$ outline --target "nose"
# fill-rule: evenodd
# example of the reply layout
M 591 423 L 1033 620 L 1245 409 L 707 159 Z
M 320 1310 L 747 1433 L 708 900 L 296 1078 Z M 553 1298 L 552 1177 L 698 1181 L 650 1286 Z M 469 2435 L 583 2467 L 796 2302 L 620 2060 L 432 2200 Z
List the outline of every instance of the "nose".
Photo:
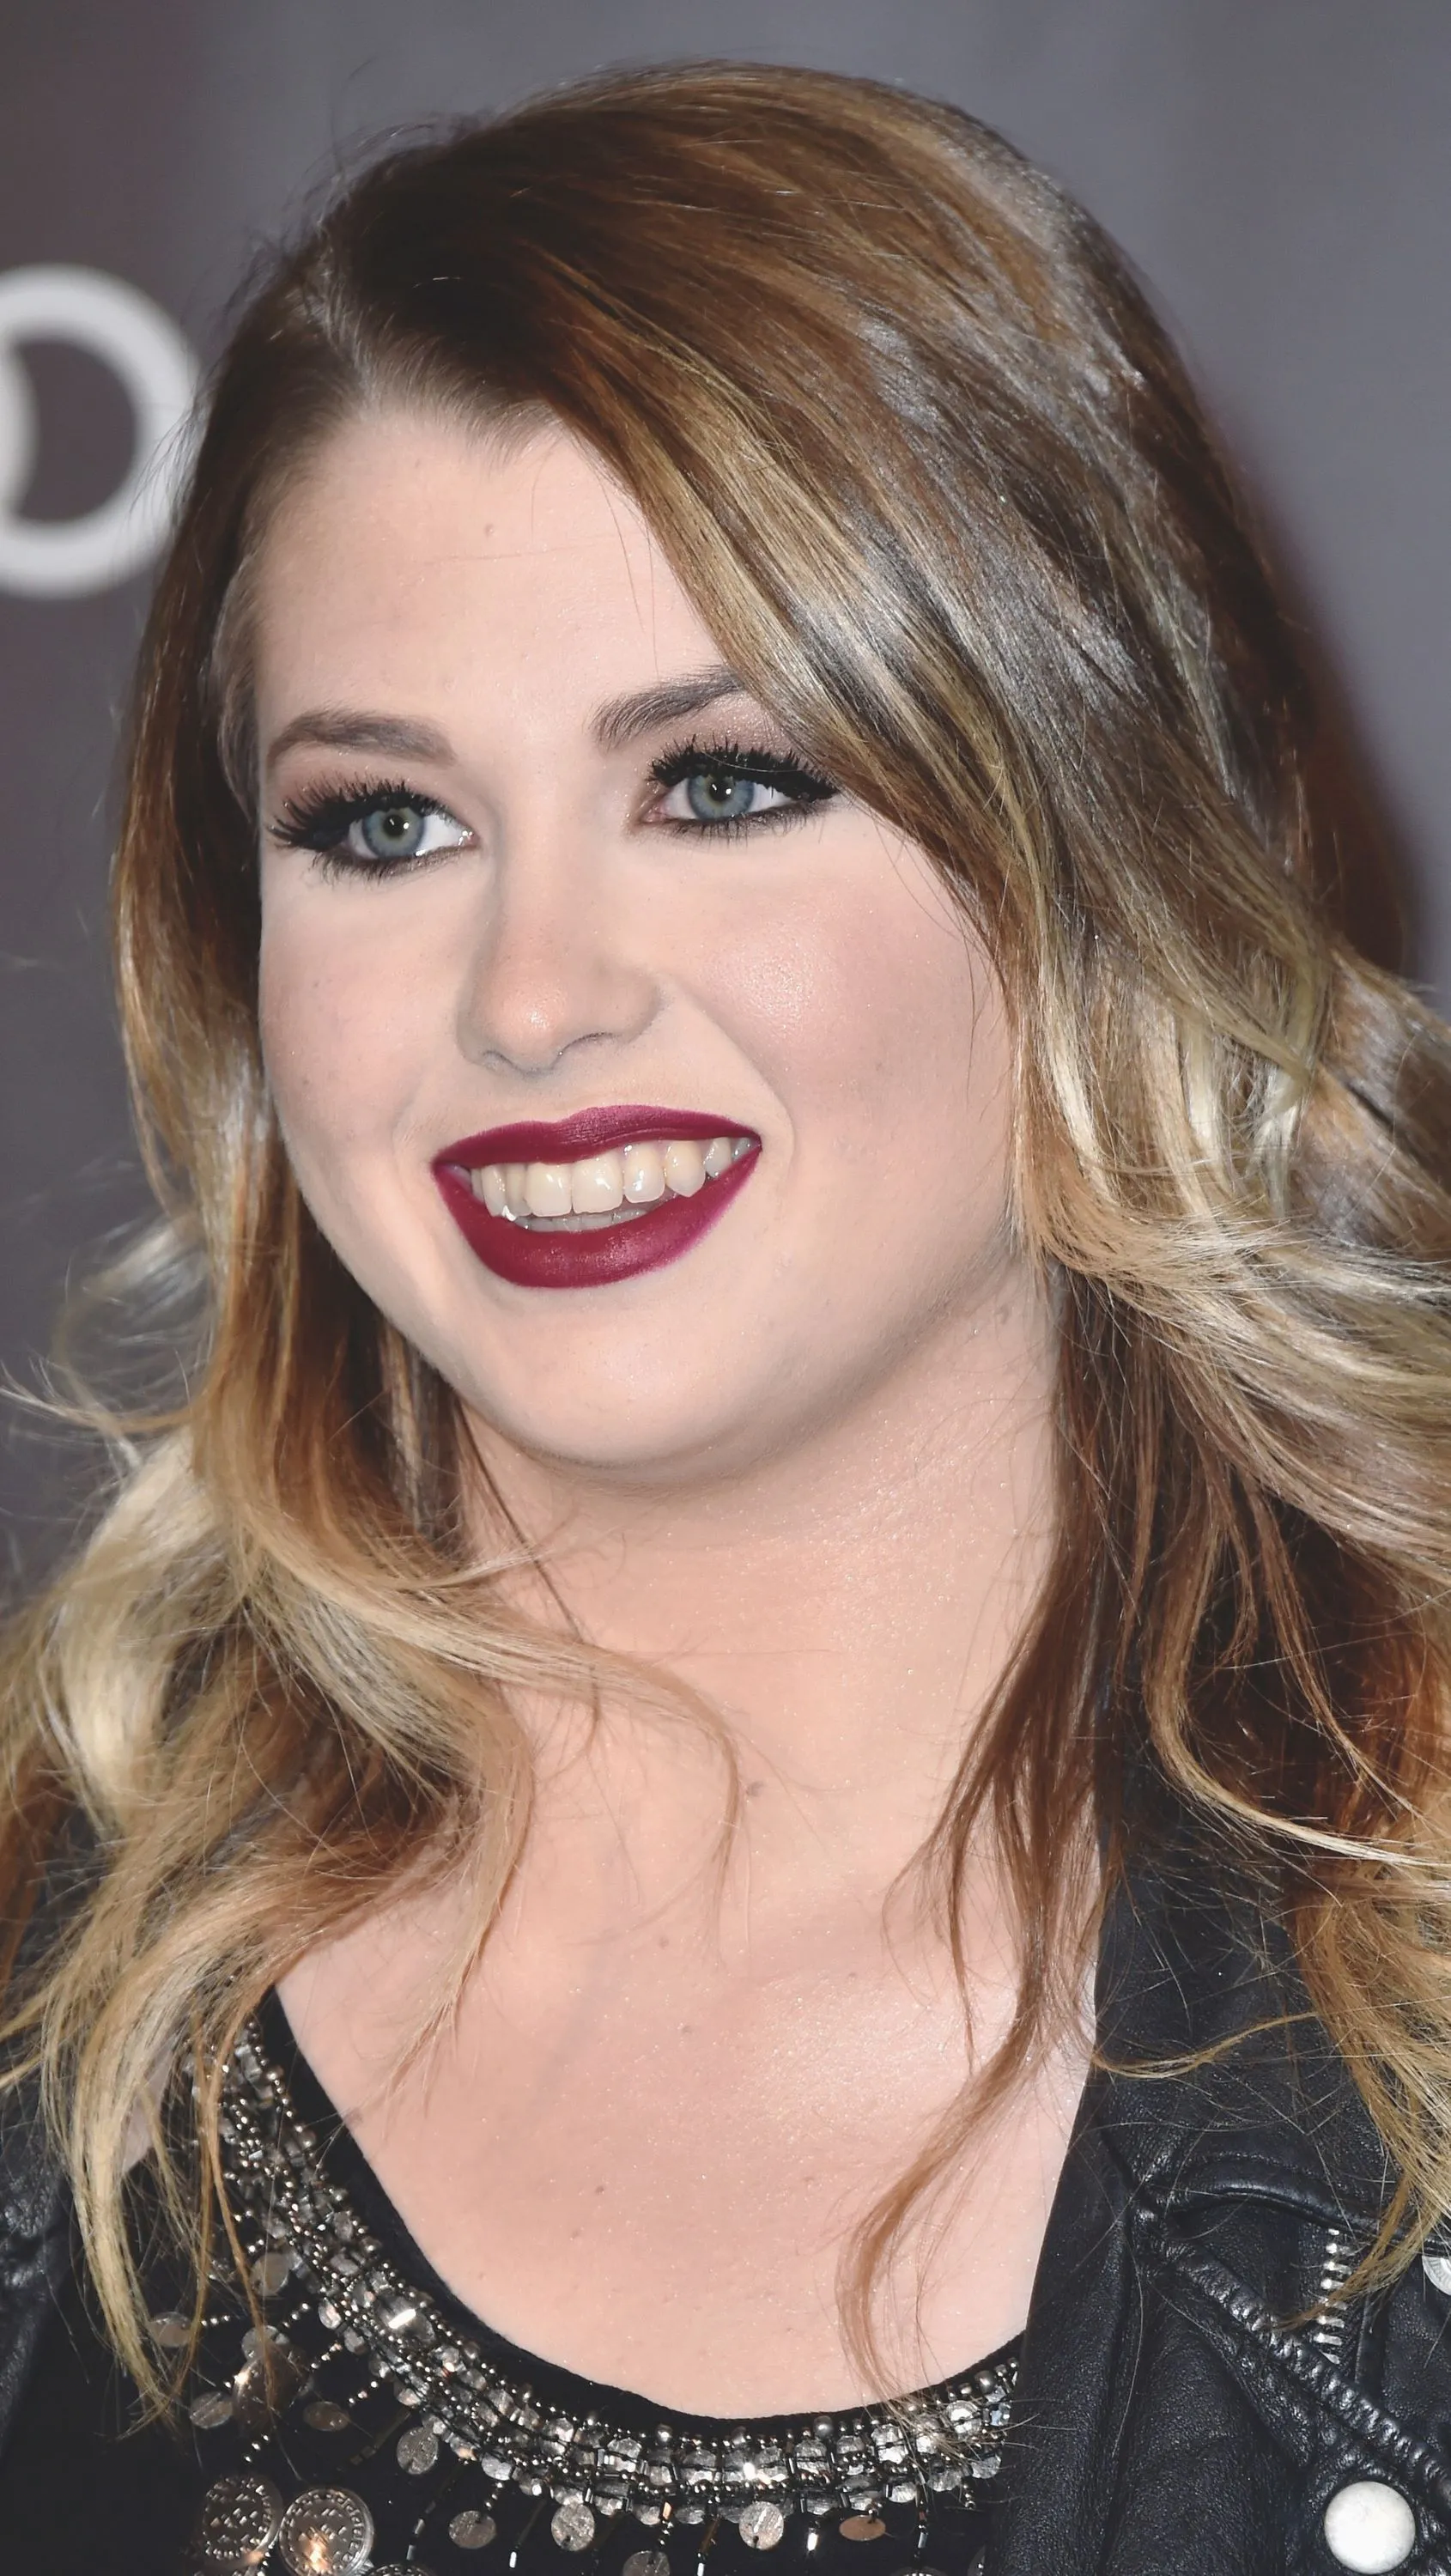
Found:
M 649 962 L 633 952 L 632 927 L 602 852 L 592 851 L 578 824 L 513 838 L 491 867 L 460 998 L 458 1038 L 463 1053 L 473 1062 L 529 1077 L 547 1075 L 575 1050 L 628 1045 L 647 1028 L 658 1006 L 659 988 Z

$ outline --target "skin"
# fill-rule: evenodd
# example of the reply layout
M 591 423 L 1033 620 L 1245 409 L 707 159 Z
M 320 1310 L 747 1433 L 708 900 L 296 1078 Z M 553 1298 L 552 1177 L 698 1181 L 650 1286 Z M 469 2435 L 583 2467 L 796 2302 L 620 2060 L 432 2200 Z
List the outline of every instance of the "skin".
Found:
M 849 2228 L 903 2169 L 971 2074 L 963 2013 L 941 1930 L 909 1871 L 1040 1579 L 1051 1530 L 1049 1318 L 1008 1226 L 1010 1047 L 995 978 L 919 850 L 842 795 L 784 826 L 705 836 L 650 777 L 650 763 L 685 739 L 791 751 L 771 713 L 740 694 L 627 741 L 601 741 L 601 709 L 718 666 L 721 655 L 631 502 L 561 433 L 510 445 L 398 410 L 342 429 L 279 508 L 258 572 L 257 678 L 266 816 L 319 789 L 404 783 L 448 808 L 450 847 L 384 882 L 340 874 L 264 834 L 261 1016 L 269 1080 L 301 1189 L 345 1263 L 458 1390 L 483 1457 L 587 1633 L 671 1671 L 713 1702 L 742 1783 L 741 1820 L 721 1861 L 724 1764 L 708 1733 L 617 1706 L 589 1737 L 571 1711 L 526 1702 L 540 1782 L 531 1840 L 455 2013 L 428 2047 L 397 2063 L 471 1900 L 461 1886 L 397 1900 L 292 1971 L 282 1995 L 300 2043 L 436 2269 L 495 2328 L 562 2364 L 690 2411 L 743 2414 L 851 2403 L 865 2384 L 843 2341 L 836 2267 Z M 705 1110 L 763 1140 L 752 1180 L 712 1231 L 667 1269 L 589 1292 L 522 1290 L 484 1271 L 446 1213 L 429 1166 L 444 1143 L 492 1124 L 630 1100 Z M 1066 2040 L 964 2163 L 925 2268 L 907 2259 L 887 2287 L 882 2348 L 902 2387 L 961 2368 L 1019 2328 L 1083 2069 Z M 971 1877 L 965 1928 L 976 2048 L 1004 2027 L 1016 1963 L 987 1862 Z M 432 729 L 427 758 L 281 737 L 317 708 Z

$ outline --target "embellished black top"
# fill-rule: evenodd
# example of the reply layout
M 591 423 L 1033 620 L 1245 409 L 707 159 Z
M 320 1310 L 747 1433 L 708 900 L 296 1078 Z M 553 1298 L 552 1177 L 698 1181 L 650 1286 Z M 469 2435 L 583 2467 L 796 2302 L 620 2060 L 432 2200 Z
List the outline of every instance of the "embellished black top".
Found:
M 229 2262 L 217 2265 L 180 2427 L 141 2425 L 135 2392 L 99 2342 L 79 2265 L 53 2317 L 0 2473 L 6 2563 L 56 2576 L 274 2576 L 387 2576 L 408 2567 L 418 2576 L 641 2576 L 755 2576 L 809 2566 L 820 2576 L 966 2576 L 981 2558 L 1017 2365 L 1016 2344 L 910 2399 L 816 2416 L 722 2419 L 683 2416 L 532 2357 L 497 2335 L 457 2301 L 427 2263 L 296 2046 L 279 2003 L 270 1997 L 227 2069 L 222 2146 L 227 2189 L 261 2327 Z M 159 2259 L 146 2270 L 152 2332 L 163 2351 L 187 2340 L 176 2280 Z

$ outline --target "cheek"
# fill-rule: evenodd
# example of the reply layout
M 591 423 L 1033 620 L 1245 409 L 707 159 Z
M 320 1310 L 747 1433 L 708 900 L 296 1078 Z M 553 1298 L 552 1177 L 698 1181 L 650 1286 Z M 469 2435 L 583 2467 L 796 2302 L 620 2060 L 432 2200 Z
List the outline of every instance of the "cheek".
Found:
M 399 974 L 396 949 L 390 958 L 376 941 L 314 936 L 302 907 L 284 907 L 270 920 L 265 909 L 259 964 L 259 1026 L 269 1084 L 290 1150 L 299 1164 L 369 1149 L 390 1132 L 414 1085 L 421 1037 L 408 980 Z
M 793 1124 L 797 1155 L 870 1167 L 874 1190 L 891 1186 L 895 1172 L 913 1189 L 929 1175 L 938 1190 L 965 1182 L 997 1190 L 1005 1179 L 1010 1113 L 1010 1050 L 998 985 L 987 958 L 922 862 L 919 871 L 838 873 L 828 907 L 816 891 L 797 916 L 776 920 L 769 940 L 725 943 L 715 976 L 715 1007 L 777 1091 Z

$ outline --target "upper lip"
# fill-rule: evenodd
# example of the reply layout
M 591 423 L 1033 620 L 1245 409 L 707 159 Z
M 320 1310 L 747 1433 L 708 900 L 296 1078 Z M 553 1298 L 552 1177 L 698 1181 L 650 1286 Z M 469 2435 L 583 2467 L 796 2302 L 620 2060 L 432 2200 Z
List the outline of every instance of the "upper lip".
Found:
M 489 1165 L 537 1162 L 571 1162 L 635 1143 L 681 1139 L 709 1140 L 721 1135 L 750 1135 L 755 1131 L 729 1116 L 633 1104 L 597 1106 L 555 1122 L 529 1121 L 490 1128 L 447 1145 L 434 1157 L 436 1163 L 479 1169 Z

